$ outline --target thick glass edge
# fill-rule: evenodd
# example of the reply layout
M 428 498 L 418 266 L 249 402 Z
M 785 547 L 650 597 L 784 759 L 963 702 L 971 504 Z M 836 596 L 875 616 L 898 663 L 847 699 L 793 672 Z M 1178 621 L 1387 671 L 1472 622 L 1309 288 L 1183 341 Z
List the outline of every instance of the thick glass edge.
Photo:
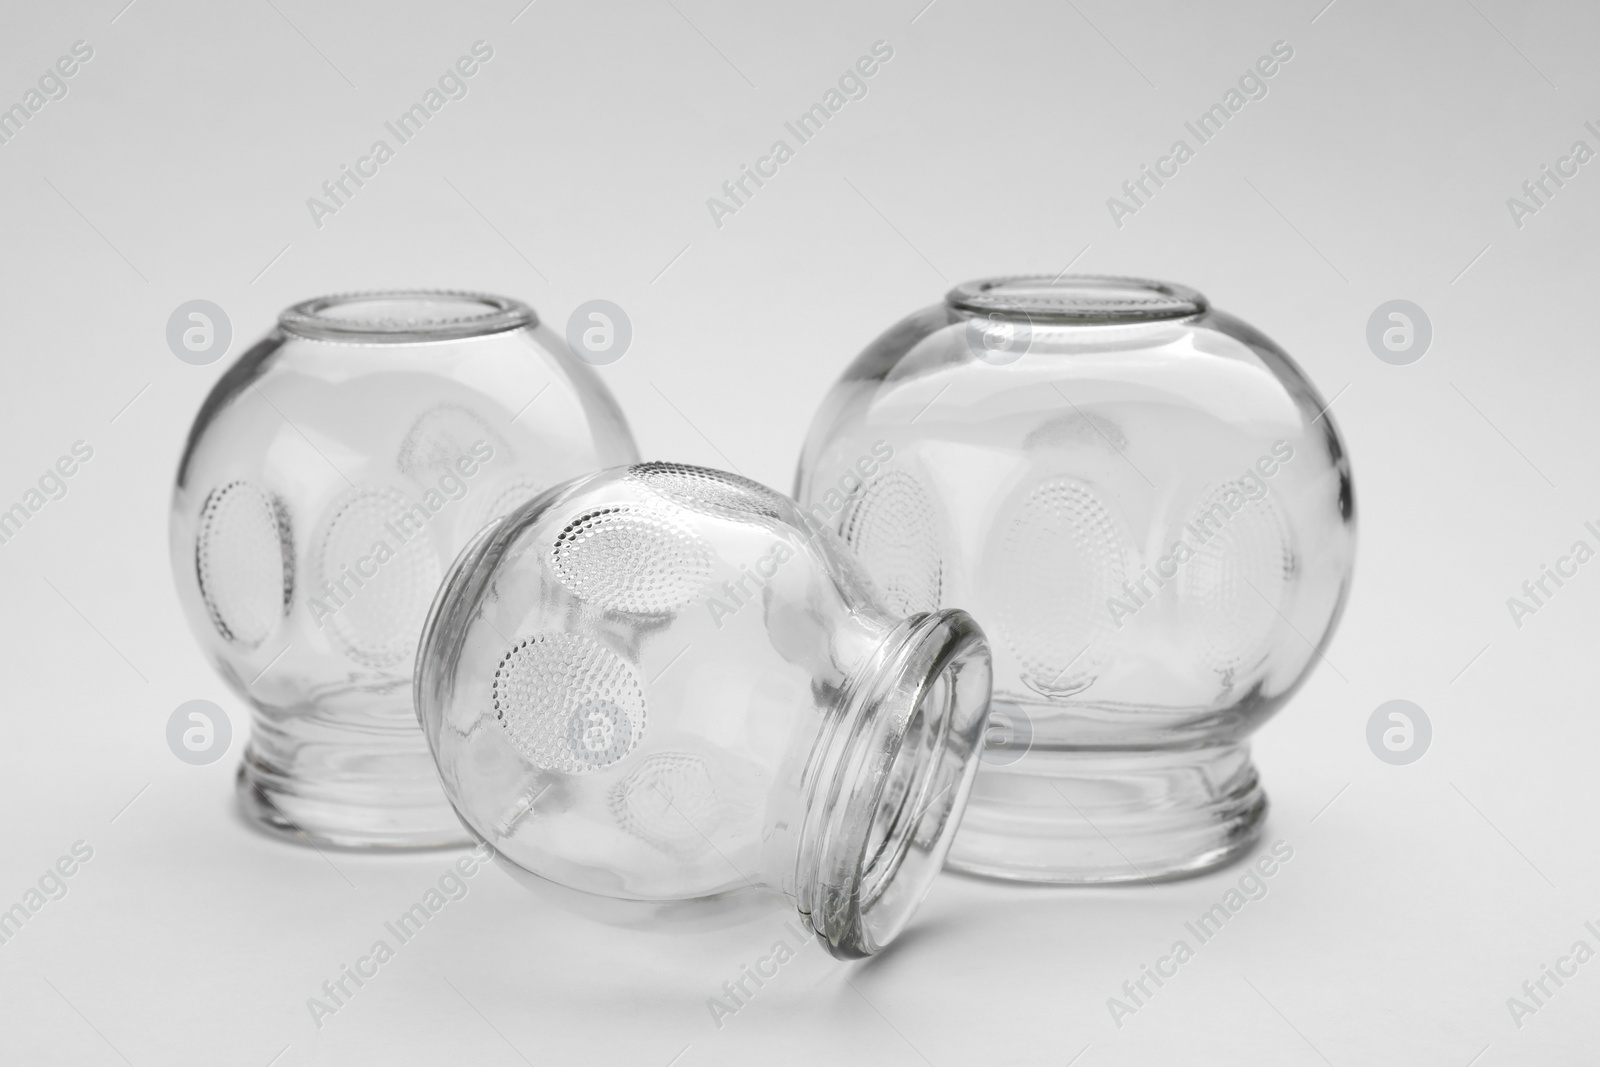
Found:
M 979 279 L 957 285 L 946 293 L 946 307 L 971 314 L 1000 317 L 1024 317 L 1036 322 L 1084 325 L 1117 325 L 1188 319 L 1207 313 L 1210 306 L 1206 296 L 1191 287 L 1159 280 L 1132 276 L 1077 274 L 1051 276 L 1022 274 Z M 1166 300 L 1168 306 L 1141 310 L 1134 308 L 1102 309 L 1091 306 L 1080 309 L 1042 305 L 1009 308 L 1006 301 L 989 295 L 1000 289 L 1022 287 L 1080 293 L 1101 289 L 1126 289 L 1145 290 Z
M 897 626 L 866 669 L 863 688 L 854 693 L 842 727 L 846 732 L 827 780 L 810 800 L 814 808 L 805 831 L 813 847 L 802 850 L 801 912 L 831 956 L 847 960 L 872 956 L 892 942 L 910 921 L 941 867 L 956 834 L 977 767 L 991 693 L 992 669 L 987 639 L 975 620 L 957 608 L 909 617 Z M 902 757 L 918 759 L 915 775 L 918 797 L 931 779 L 954 769 L 957 777 L 910 819 L 896 821 L 883 852 L 896 857 L 870 895 L 864 894 L 868 862 L 867 848 L 892 766 Z M 902 751 L 911 716 L 942 679 L 949 687 L 934 748 Z M 916 859 L 907 854 L 913 840 L 931 823 L 940 829 Z
M 493 334 L 538 325 L 538 316 L 530 306 L 512 298 L 475 291 L 455 290 L 397 289 L 327 294 L 296 303 L 280 313 L 279 327 L 290 335 L 324 341 L 390 344 L 454 340 Z M 344 304 L 373 300 L 422 300 L 461 302 L 464 314 L 426 323 L 395 321 L 355 322 L 329 317 L 323 313 Z

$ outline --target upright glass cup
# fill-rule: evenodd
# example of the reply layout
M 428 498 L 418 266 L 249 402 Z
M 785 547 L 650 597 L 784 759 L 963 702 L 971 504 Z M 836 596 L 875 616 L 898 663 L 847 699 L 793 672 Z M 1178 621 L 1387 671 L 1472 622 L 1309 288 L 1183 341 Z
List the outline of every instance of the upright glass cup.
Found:
M 318 298 L 285 310 L 277 328 L 241 356 L 220 378 L 197 415 L 178 469 L 169 525 L 173 573 L 191 629 L 217 670 L 253 709 L 253 730 L 237 779 L 245 816 L 264 829 L 332 845 L 375 848 L 426 847 L 468 840 L 444 796 L 412 708 L 411 684 L 417 639 L 439 580 L 460 549 L 480 528 L 555 482 L 637 457 L 629 429 L 605 386 L 524 303 L 469 293 L 385 292 Z
M 987 644 L 971 618 L 957 609 L 894 617 L 862 584 L 847 551 L 779 494 L 746 479 L 694 467 L 649 462 L 594 474 L 550 491 L 483 532 L 457 559 L 433 607 L 419 652 L 415 702 L 447 792 L 465 822 L 506 861 L 565 890 L 635 901 L 692 901 L 746 889 L 773 890 L 793 903 L 830 953 L 845 959 L 873 954 L 899 934 L 941 867 L 976 771 L 991 681 Z
M 1355 524 L 1349 462 L 1325 403 L 1296 364 L 1269 339 L 1182 286 L 1134 279 L 1020 277 L 968 283 L 886 331 L 847 369 L 816 415 L 798 468 L 796 495 L 806 512 L 848 543 L 892 609 L 904 615 L 959 604 L 984 624 L 993 644 L 995 685 L 984 763 L 949 863 L 958 869 L 1006 878 L 1055 882 L 1112 882 L 1176 876 L 1220 865 L 1247 848 L 1259 833 L 1268 806 L 1248 752 L 1247 737 L 1293 694 L 1330 640 L 1352 577 Z

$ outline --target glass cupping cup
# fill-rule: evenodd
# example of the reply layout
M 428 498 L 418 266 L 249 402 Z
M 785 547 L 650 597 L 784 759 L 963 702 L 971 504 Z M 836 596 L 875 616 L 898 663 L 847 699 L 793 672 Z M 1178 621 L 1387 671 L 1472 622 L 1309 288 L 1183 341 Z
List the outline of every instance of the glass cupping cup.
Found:
M 1355 524 L 1350 465 L 1326 404 L 1298 366 L 1271 340 L 1186 287 L 1139 279 L 1071 276 L 1003 278 L 966 284 L 887 330 L 850 365 L 815 417 L 797 472 L 796 495 L 803 509 L 846 541 L 890 608 L 906 615 L 960 604 L 987 629 L 994 647 L 995 690 L 982 768 L 950 862 L 956 868 L 1005 878 L 1057 882 L 1109 882 L 1177 876 L 1225 863 L 1256 839 L 1267 808 L 1246 740 L 1298 688 L 1331 638 L 1353 574 Z
M 170 544 L 174 578 L 192 631 L 217 670 L 252 709 L 253 730 L 237 780 L 246 817 L 270 831 L 340 846 L 390 848 L 443 845 L 468 839 L 443 794 L 412 708 L 411 685 L 417 638 L 442 574 L 475 531 L 540 491 L 580 473 L 637 458 L 630 431 L 607 389 L 523 303 L 495 296 L 440 292 L 384 292 L 324 297 L 299 304 L 282 313 L 278 326 L 225 370 L 198 413 L 182 455 L 171 505 Z
M 983 634 L 963 611 L 937 608 L 902 618 L 868 590 L 842 546 L 780 494 L 738 476 L 670 463 L 646 463 L 597 473 L 547 492 L 480 534 L 453 565 L 429 617 L 417 663 L 416 705 L 446 789 L 463 820 L 506 861 L 568 890 L 638 901 L 686 901 L 757 887 L 787 896 L 830 952 L 844 959 L 872 954 L 897 936 L 943 863 L 976 769 L 990 688 L 989 654 Z

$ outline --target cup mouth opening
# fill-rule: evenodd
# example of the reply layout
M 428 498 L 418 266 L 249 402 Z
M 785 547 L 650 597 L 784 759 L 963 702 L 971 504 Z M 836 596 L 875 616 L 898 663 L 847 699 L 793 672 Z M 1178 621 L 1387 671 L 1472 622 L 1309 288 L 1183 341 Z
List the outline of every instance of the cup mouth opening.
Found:
M 301 337 L 350 343 L 416 343 L 477 337 L 535 325 L 538 317 L 528 305 L 510 298 L 478 292 L 419 290 L 386 290 L 326 295 L 297 303 L 280 314 L 279 326 L 287 332 Z
M 808 919 L 825 948 L 838 959 L 863 958 L 882 950 L 905 928 L 942 868 L 963 813 L 978 764 L 992 681 L 989 650 L 981 629 L 964 611 L 948 610 L 909 618 L 889 637 L 848 718 L 853 720 L 845 754 L 826 797 L 815 868 L 805 895 Z
M 948 307 L 973 315 L 1045 324 L 1096 326 L 1140 324 L 1190 318 L 1204 313 L 1210 307 L 1204 295 L 1190 287 L 1151 279 L 1104 275 L 1020 275 L 976 280 L 954 287 L 945 297 Z

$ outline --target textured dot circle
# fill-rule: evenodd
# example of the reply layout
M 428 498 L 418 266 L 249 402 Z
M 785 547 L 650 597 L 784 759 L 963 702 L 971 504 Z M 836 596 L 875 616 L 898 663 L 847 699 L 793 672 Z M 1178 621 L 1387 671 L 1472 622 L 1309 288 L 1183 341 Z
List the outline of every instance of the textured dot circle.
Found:
M 892 612 L 899 617 L 937 610 L 940 604 L 943 568 L 938 541 L 938 526 L 935 510 L 927 491 L 914 476 L 904 471 L 888 471 L 871 481 L 847 509 L 842 526 L 842 539 L 849 545 Z
M 1090 486 L 1071 478 L 1055 478 L 1038 485 L 1001 525 L 995 594 L 1002 631 L 1021 665 L 1023 683 L 1045 695 L 1066 695 L 1090 686 L 1110 652 L 1109 639 L 1116 630 L 1106 603 L 1112 596 L 1121 596 L 1130 552 L 1126 539 L 1108 507 Z
M 590 639 L 573 633 L 543 633 L 520 640 L 505 653 L 493 679 L 492 696 L 496 718 L 520 754 L 539 769 L 581 775 L 609 766 L 626 756 L 638 744 L 645 726 L 645 705 L 641 686 L 629 665 L 613 651 Z
M 629 476 L 661 495 L 686 508 L 707 513 L 744 519 L 757 518 L 780 520 L 784 517 L 786 500 L 770 489 L 749 479 L 719 471 L 676 463 L 649 462 L 635 465 L 629 469 Z
M 558 534 L 552 552 L 552 569 L 562 584 L 585 601 L 614 611 L 645 614 L 666 613 L 688 602 L 711 577 L 711 552 L 702 539 L 684 524 L 658 509 L 624 505 L 587 510 L 570 521 Z
M 705 759 L 690 753 L 661 753 L 648 757 L 640 767 L 613 788 L 609 797 L 609 807 L 620 828 L 662 850 L 682 856 L 699 854 L 709 849 L 708 839 L 722 821 L 722 809 Z
M 320 618 L 349 657 L 370 668 L 391 668 L 405 663 L 413 654 L 424 619 L 441 578 L 441 569 L 426 519 L 427 508 L 392 487 L 365 487 L 350 489 L 331 508 L 315 553 L 320 587 L 307 593 L 333 612 Z M 322 583 L 334 586 L 336 599 Z
M 1256 665 L 1266 655 L 1294 574 L 1295 558 L 1288 526 L 1272 495 L 1248 499 L 1236 483 L 1208 486 L 1188 516 L 1185 527 L 1202 531 L 1209 538 L 1182 567 L 1178 594 L 1187 607 L 1199 614 L 1194 624 L 1199 640 L 1199 651 L 1206 664 L 1232 682 L 1233 676 Z M 1237 511 L 1230 511 L 1225 501 L 1230 497 L 1242 503 Z
M 256 648 L 274 632 L 292 599 L 294 572 L 293 544 L 286 510 L 265 491 L 246 481 L 236 480 L 213 489 L 204 503 L 198 525 L 195 554 L 196 571 L 201 595 L 212 623 L 223 638 L 248 649 Z
M 504 443 L 479 414 L 458 404 L 441 404 L 423 413 L 409 429 L 397 453 L 396 464 L 401 473 L 429 484 L 446 473 L 460 475 L 455 462 L 464 457 L 477 460 L 471 449 L 480 442 L 488 444 L 500 455 Z

